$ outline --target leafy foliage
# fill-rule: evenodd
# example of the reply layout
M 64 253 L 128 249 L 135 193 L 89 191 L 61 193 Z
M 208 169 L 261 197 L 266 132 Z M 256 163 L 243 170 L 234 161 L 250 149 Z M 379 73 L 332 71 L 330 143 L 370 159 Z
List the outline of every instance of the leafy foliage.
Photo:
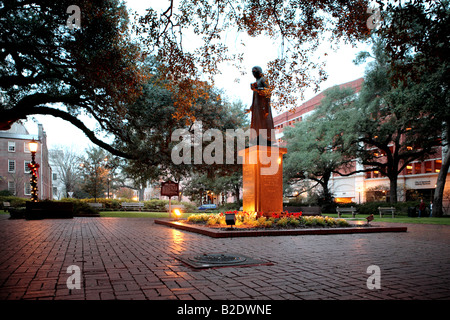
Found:
M 340 89 L 338 86 L 326 91 L 320 106 L 316 109 L 314 114 L 299 122 L 293 127 L 289 127 L 285 129 L 283 138 L 286 142 L 288 151 L 284 162 L 283 173 L 288 183 L 294 184 L 293 188 L 298 188 L 298 182 L 305 179 L 309 179 L 320 185 L 323 191 L 324 204 L 332 202 L 332 195 L 329 190 L 328 183 L 333 173 L 338 173 L 348 164 L 352 162 L 352 158 L 346 157 L 355 140 L 355 133 L 348 124 L 349 117 L 353 112 L 348 106 L 354 98 L 354 91 L 349 88 Z M 299 190 L 305 193 L 310 189 Z
M 0 43 L 0 85 L 4 95 L 0 109 L 0 129 L 8 129 L 13 122 L 33 114 L 48 114 L 67 120 L 85 132 L 93 142 L 108 150 L 122 156 L 127 156 L 102 141 L 76 117 L 84 112 L 97 120 L 101 128 L 120 137 L 123 117 L 129 111 L 124 107 L 140 94 L 141 83 L 146 77 L 145 69 L 140 66 L 141 55 L 139 47 L 131 41 L 128 29 L 128 18 L 125 5 L 117 0 L 73 1 L 42 1 L 31 3 L 27 1 L 5 1 L 0 9 L 2 36 Z M 65 25 L 69 15 L 65 12 L 69 6 L 77 4 L 82 12 L 82 27 L 71 30 Z
M 239 2 L 200 0 L 183 0 L 177 8 L 171 0 L 169 7 L 160 13 L 151 7 L 145 16 L 139 17 L 136 31 L 150 54 L 158 56 L 162 63 L 160 68 L 167 78 L 177 83 L 182 93 L 177 95 L 183 103 L 179 104 L 178 115 L 190 114 L 190 103 L 201 91 L 195 91 L 191 98 L 183 92 L 192 92 L 192 88 L 199 88 L 197 85 L 202 74 L 209 76 L 209 82 L 213 84 L 214 76 L 221 73 L 220 69 L 224 62 L 229 62 L 244 73 L 242 64 L 244 53 L 232 53 L 224 38 L 231 33 L 236 34 L 236 38 L 242 48 L 245 48 L 245 38 L 263 35 L 277 43 L 283 53 L 273 61 L 268 62 L 267 76 L 272 86 L 273 93 L 279 98 L 272 106 L 279 108 L 294 104 L 296 99 L 294 93 L 315 85 L 326 78 L 322 62 L 311 59 L 313 53 L 324 40 L 325 35 L 331 35 L 329 41 L 334 41 L 344 38 L 348 41 L 353 42 L 366 38 L 370 33 L 365 22 L 368 16 L 366 10 L 368 2 L 363 0 L 351 1 L 253 1 L 247 0 Z M 199 43 L 199 46 L 190 46 L 183 39 L 187 36 L 193 43 Z

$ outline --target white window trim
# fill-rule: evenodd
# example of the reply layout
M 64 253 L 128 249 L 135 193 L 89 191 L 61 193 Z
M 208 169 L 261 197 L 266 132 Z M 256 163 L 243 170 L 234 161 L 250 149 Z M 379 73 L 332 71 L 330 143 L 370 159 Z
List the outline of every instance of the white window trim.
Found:
M 31 196 L 31 187 L 30 183 L 25 182 L 24 185 L 24 195 L 29 196 Z M 26 192 L 29 191 L 29 193 Z
M 31 171 L 28 166 L 28 164 L 32 163 L 30 162 L 32 161 L 26 160 L 24 162 L 24 173 L 31 173 Z
M 29 149 L 29 147 L 28 142 L 24 142 L 24 153 L 31 153 Z
M 16 186 L 15 181 L 8 181 L 8 190 L 14 194 L 12 195 L 16 195 Z M 10 187 L 10 185 L 12 182 L 13 188 Z
M 8 141 L 8 152 L 16 152 L 16 142 L 14 141 Z M 13 150 L 10 150 L 11 145 L 13 148 Z
M 8 158 L 8 173 L 15 173 L 16 171 L 16 161 L 14 160 L 9 160 Z M 10 169 L 10 164 L 11 162 L 14 163 L 14 169 L 12 172 Z

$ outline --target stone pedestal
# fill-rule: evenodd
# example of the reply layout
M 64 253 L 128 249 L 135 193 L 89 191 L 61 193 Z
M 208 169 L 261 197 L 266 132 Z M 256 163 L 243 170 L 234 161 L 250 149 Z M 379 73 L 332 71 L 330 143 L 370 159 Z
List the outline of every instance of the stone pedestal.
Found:
M 256 145 L 239 151 L 239 156 L 243 156 L 243 211 L 250 212 L 257 212 L 260 214 L 268 216 L 272 213 L 281 213 L 283 210 L 283 182 L 282 171 L 283 154 L 287 153 L 287 149 L 273 146 L 260 146 Z

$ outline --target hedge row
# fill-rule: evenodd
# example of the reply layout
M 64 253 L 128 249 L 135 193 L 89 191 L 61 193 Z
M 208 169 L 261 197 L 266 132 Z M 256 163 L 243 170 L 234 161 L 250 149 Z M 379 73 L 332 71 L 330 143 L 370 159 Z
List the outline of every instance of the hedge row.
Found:
M 359 214 L 365 215 L 378 214 L 378 207 L 395 207 L 398 215 L 407 215 L 409 207 L 418 207 L 420 201 L 412 201 L 408 202 L 399 202 L 396 204 L 391 205 L 390 203 L 382 202 L 367 202 L 363 204 L 356 204 L 354 203 L 342 205 L 344 207 L 353 206 L 357 208 Z M 134 202 L 129 199 L 107 199 L 103 198 L 95 199 L 81 199 L 65 198 L 63 199 L 54 201 L 69 201 L 74 202 L 75 206 L 87 211 L 89 207 L 86 203 L 102 203 L 105 210 L 121 210 L 121 202 Z M 153 200 L 143 201 L 144 205 L 144 211 L 165 212 L 169 201 L 155 199 Z M 2 208 L 3 202 L 9 202 L 12 207 L 24 207 L 26 202 L 30 200 L 29 199 L 12 196 L 0 196 L 0 209 Z M 197 212 L 197 206 L 191 203 L 172 200 L 172 205 L 178 205 L 182 204 L 185 208 L 185 212 Z M 239 210 L 238 205 L 231 203 L 217 209 L 219 212 L 227 209 L 232 210 Z M 324 213 L 333 213 L 325 210 Z
M 124 198 L 122 199 L 109 199 L 103 198 L 93 199 L 84 199 L 64 198 L 60 200 L 52 200 L 55 201 L 68 201 L 76 203 L 81 203 L 85 204 L 92 203 L 102 203 L 105 210 L 121 210 L 121 202 L 136 202 L 132 200 Z M 164 200 L 152 199 L 154 200 L 142 201 L 144 204 L 144 210 L 149 211 L 162 212 L 166 211 L 166 205 L 170 204 L 168 200 Z M 4 202 L 9 202 L 12 207 L 24 207 L 26 202 L 30 200 L 26 198 L 21 198 L 13 196 L 0 196 L 0 209 Z M 191 203 L 172 200 L 171 203 L 173 205 L 183 205 L 186 211 L 192 212 L 197 211 L 197 206 Z
M 413 207 L 418 207 L 420 202 L 418 201 L 409 201 L 407 202 L 399 202 L 395 204 L 391 204 L 386 202 L 368 202 L 361 204 L 354 203 L 340 204 L 335 203 L 328 205 L 322 205 L 322 213 L 336 213 L 336 207 L 348 207 L 352 206 L 356 208 L 359 214 L 364 215 L 368 215 L 372 214 L 376 215 L 379 214 L 378 207 L 395 207 L 397 215 L 408 215 L 408 208 Z M 298 203 L 290 203 L 283 206 L 304 206 L 304 204 Z M 430 204 L 426 203 L 428 205 Z

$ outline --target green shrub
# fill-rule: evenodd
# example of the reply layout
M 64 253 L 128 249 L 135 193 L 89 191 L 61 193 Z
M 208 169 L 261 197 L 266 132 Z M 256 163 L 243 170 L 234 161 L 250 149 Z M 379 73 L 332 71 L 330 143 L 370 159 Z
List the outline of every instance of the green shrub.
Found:
M 377 215 L 379 214 L 378 207 L 394 207 L 396 210 L 396 215 L 407 215 L 409 206 L 410 207 L 415 207 L 419 205 L 419 201 L 411 201 L 407 202 L 399 202 L 395 204 L 391 204 L 386 202 L 367 202 L 358 206 L 358 213 L 364 216 L 367 216 L 371 214 Z
M 13 196 L 13 193 L 10 191 L 6 189 L 4 190 L 0 190 L 0 196 Z
M 358 213 L 364 216 L 368 216 L 371 214 L 375 214 L 373 215 L 379 214 L 378 209 L 378 207 L 385 207 L 390 206 L 390 204 L 385 202 L 367 202 L 363 204 L 361 204 L 358 208 Z
M 204 213 L 202 214 L 194 214 L 190 215 L 187 219 L 189 222 L 198 223 L 202 223 L 208 221 L 208 220 L 210 217 L 210 215 L 208 214 L 204 214 Z
M 241 206 L 239 203 L 226 203 L 218 207 L 218 209 L 220 212 L 224 212 L 229 211 L 239 210 Z
M 279 219 L 276 223 L 277 225 L 282 227 L 286 227 L 289 222 L 290 219 L 286 217 L 283 217 Z
M 31 200 L 27 198 L 22 198 L 14 196 L 0 196 L 0 205 L 3 206 L 3 202 L 9 202 L 11 207 L 25 207 L 27 201 Z
M 95 215 L 99 213 L 99 211 L 92 207 L 88 205 L 89 201 L 84 201 L 88 199 L 86 199 L 64 198 L 60 200 L 56 200 L 56 201 L 65 202 L 69 202 L 73 203 L 73 212 L 74 216 L 81 215 Z
M 168 206 L 169 204 L 169 200 L 165 200 L 153 199 L 152 200 L 148 200 L 143 202 L 144 204 L 144 209 L 150 211 L 159 212 L 163 212 L 167 211 L 166 206 Z M 172 200 L 171 205 L 183 205 L 185 209 L 183 210 L 186 212 L 195 212 L 197 208 L 195 204 L 190 203 L 186 202 L 181 202 L 176 200 Z
M 347 220 L 343 219 L 337 219 L 335 220 L 337 225 L 341 227 L 345 227 L 349 226 L 349 224 Z
M 296 217 L 290 217 L 288 223 L 293 226 L 296 227 L 300 225 L 301 223 L 301 221 L 300 220 L 295 218 Z

